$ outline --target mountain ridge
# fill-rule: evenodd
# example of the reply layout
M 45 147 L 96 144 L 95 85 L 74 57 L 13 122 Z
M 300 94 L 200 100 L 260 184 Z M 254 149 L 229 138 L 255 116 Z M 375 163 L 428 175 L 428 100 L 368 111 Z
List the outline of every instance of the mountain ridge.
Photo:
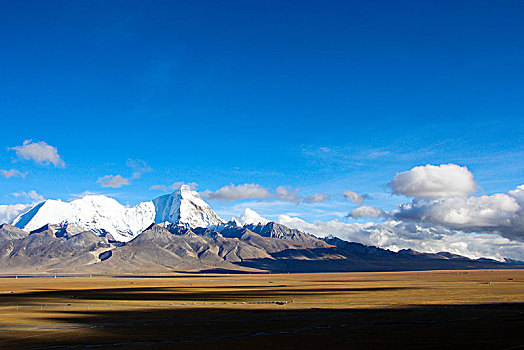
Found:
M 191 227 L 212 227 L 226 223 L 200 197 L 189 185 L 183 185 L 172 193 L 161 196 L 147 202 L 142 202 L 130 208 L 123 206 L 114 199 L 101 195 L 89 195 L 67 202 L 59 200 L 47 200 L 37 204 L 14 219 L 12 225 L 27 231 L 33 231 L 47 224 L 60 225 L 74 224 L 87 230 L 92 230 L 103 235 L 109 233 L 117 240 L 123 242 L 129 241 L 138 235 L 152 223 L 170 222 Z
M 445 252 L 435 253 L 423 253 L 408 249 L 397 252 L 346 241 L 334 237 L 320 238 L 266 219 L 250 209 L 246 209 L 243 214 L 227 222 L 220 218 L 198 194 L 186 184 L 173 192 L 129 208 L 123 206 L 115 200 L 104 196 L 88 196 L 68 202 L 50 200 L 37 204 L 14 220 L 13 225 L 6 224 L 0 225 L 0 273 L 112 273 L 165 273 L 181 271 L 297 272 L 388 271 L 442 269 L 510 268 L 522 267 L 521 262 L 500 262 L 488 259 L 473 259 Z
M 501 269 L 522 268 L 518 263 L 504 263 L 486 259 L 472 259 L 447 253 L 422 253 L 410 250 L 396 252 L 346 241 L 333 237 L 321 239 L 304 233 L 309 239 L 302 237 L 293 230 L 278 224 L 278 235 L 274 231 L 275 225 L 271 222 L 258 229 L 261 234 L 252 231 L 247 227 L 229 226 L 221 232 L 206 228 L 193 228 L 172 224 L 152 224 L 139 235 L 127 242 L 115 242 L 90 230 L 74 234 L 57 234 L 56 227 L 48 226 L 30 233 L 18 233 L 18 237 L 4 237 L 11 227 L 0 228 L 0 273 L 74 273 L 119 274 L 230 271 L 257 273 L 377 271 L 480 269 Z

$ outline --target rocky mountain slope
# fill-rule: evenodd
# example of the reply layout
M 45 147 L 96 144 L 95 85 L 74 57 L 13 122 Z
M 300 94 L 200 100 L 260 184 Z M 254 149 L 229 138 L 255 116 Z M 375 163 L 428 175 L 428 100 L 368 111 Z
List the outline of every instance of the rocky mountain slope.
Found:
M 205 228 L 191 228 L 170 224 L 152 224 L 132 240 L 124 243 L 113 241 L 109 235 L 103 237 L 92 231 L 84 231 L 73 234 L 62 228 L 48 225 L 38 230 L 27 233 L 5 224 L 0 229 L 0 273 L 76 273 L 121 274 L 163 273 L 189 271 L 196 272 L 316 272 L 339 271 L 380 271 L 446 269 L 501 268 L 515 268 L 520 265 L 502 263 L 485 259 L 474 260 L 458 256 L 451 256 L 445 253 L 429 254 L 408 251 L 394 252 L 331 238 L 324 240 L 271 223 L 255 226 L 260 233 L 254 232 L 248 228 L 228 225 L 220 232 Z
M 497 262 L 487 259 L 474 260 L 444 252 L 436 254 L 421 253 L 410 250 L 395 252 L 332 238 L 322 239 L 268 220 L 248 208 L 242 215 L 226 223 L 188 186 L 182 186 L 179 190 L 131 208 L 124 207 L 114 200 L 103 196 L 88 196 L 68 202 L 49 200 L 35 206 L 15 219 L 13 225 L 6 224 L 0 225 L 0 273 L 78 273 L 127 274 L 212 271 L 277 272 L 366 271 L 497 268 L 515 268 L 523 265 Z

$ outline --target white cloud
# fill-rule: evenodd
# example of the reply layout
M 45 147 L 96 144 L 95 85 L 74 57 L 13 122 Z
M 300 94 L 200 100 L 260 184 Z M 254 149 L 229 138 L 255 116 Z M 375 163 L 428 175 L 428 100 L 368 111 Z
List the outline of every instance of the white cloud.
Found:
M 189 183 L 181 182 L 176 182 L 168 186 L 160 184 L 161 185 L 154 185 L 150 187 L 150 190 L 158 190 L 166 192 L 166 191 L 171 190 L 175 190 L 179 189 L 182 185 L 186 185 L 193 189 L 193 190 L 197 190 L 198 184 L 194 182 Z M 208 193 L 205 191 L 204 191 L 204 192 Z
M 130 183 L 128 179 L 123 177 L 120 175 L 112 176 L 114 175 L 106 175 L 108 176 L 100 177 L 97 181 L 97 183 L 101 184 L 102 187 L 106 187 L 117 188 L 121 187 Z
M 405 173 L 397 174 L 391 185 L 396 193 L 415 197 L 412 202 L 401 205 L 394 211 L 384 213 L 381 209 L 368 206 L 361 206 L 352 210 L 349 215 L 355 218 L 384 216 L 384 221 L 379 222 L 357 223 L 346 223 L 336 220 L 325 222 L 319 221 L 309 223 L 293 216 L 323 217 L 312 215 L 311 211 L 299 211 L 292 214 L 284 201 L 261 201 L 249 203 L 250 207 L 262 209 L 263 215 L 270 217 L 276 212 L 285 212 L 276 221 L 290 227 L 323 237 L 333 235 L 347 240 L 397 251 L 401 249 L 411 248 L 423 252 L 435 252 L 445 251 L 474 258 L 486 257 L 501 260 L 505 258 L 524 260 L 524 184 L 511 191 L 487 196 L 467 196 L 475 191 L 476 184 L 471 173 L 467 168 L 452 164 L 446 165 L 417 167 Z M 298 195 L 298 190 L 289 190 L 281 186 L 276 192 L 269 191 L 268 199 L 284 198 L 289 202 L 306 200 Z M 345 197 L 357 203 L 362 201 L 366 198 L 351 191 Z M 238 205 L 235 210 L 241 209 Z M 327 205 L 332 203 L 321 203 Z
M 128 159 L 126 162 L 126 166 L 132 169 L 132 175 L 126 178 L 120 175 L 112 176 L 114 175 L 108 175 L 98 178 L 97 183 L 101 184 L 102 187 L 106 187 L 117 188 L 130 184 L 134 180 L 141 178 L 144 173 L 150 172 L 153 170 L 144 161 L 137 159 Z M 155 189 L 162 189 L 157 186 L 163 186 L 161 185 L 151 186 L 150 190 Z
M 330 198 L 329 194 L 318 193 L 304 198 L 298 194 L 299 189 L 293 189 L 283 186 L 279 186 L 273 191 L 257 184 L 244 184 L 240 185 L 229 185 L 221 188 L 214 192 L 207 190 L 200 193 L 204 198 L 212 200 L 217 200 L 234 201 L 248 199 L 252 199 L 287 202 L 299 204 L 300 202 L 315 203 L 324 202 Z
M 167 187 L 164 185 L 154 185 L 150 187 L 150 190 L 156 190 L 165 191 L 163 192 L 167 191 Z
M 172 184 L 171 184 L 168 188 L 172 190 L 176 190 L 180 188 L 182 185 L 186 185 L 190 187 L 191 189 L 196 190 L 198 186 L 198 184 L 194 182 L 187 183 L 183 182 L 176 182 Z
M 201 193 L 204 198 L 215 200 L 222 200 L 231 201 L 247 199 L 253 199 L 255 198 L 260 199 L 269 197 L 270 195 L 269 191 L 265 188 L 257 184 L 245 184 L 241 185 L 231 185 L 225 186 L 221 188 L 214 192 L 207 190 Z
M 349 216 L 356 219 L 360 218 L 369 217 L 373 217 L 375 218 L 384 215 L 384 211 L 382 209 L 373 207 L 371 206 L 362 206 L 355 208 L 350 211 Z
M 429 165 L 415 167 L 409 171 L 398 173 L 394 178 L 390 185 L 394 193 L 404 195 L 409 197 L 428 198 L 460 197 L 475 193 L 477 185 L 473 178 L 473 174 L 465 167 L 462 167 L 455 164 L 443 164 L 439 166 Z
M 398 220 L 417 222 L 443 226 L 452 230 L 459 230 L 467 232 L 484 233 L 494 233 L 510 238 L 524 241 L 524 184 L 509 192 L 490 195 L 491 196 L 443 198 L 432 200 L 415 200 L 411 203 L 400 205 L 398 209 L 390 213 L 391 217 Z
M 445 251 L 474 258 L 486 257 L 501 260 L 508 258 L 524 260 L 524 184 L 507 193 L 495 194 L 490 196 L 460 197 L 451 197 L 435 199 L 416 199 L 411 203 L 402 205 L 396 210 L 386 214 L 386 221 L 378 223 L 344 223 L 337 220 L 326 222 L 317 221 L 312 224 L 299 219 L 284 215 L 278 216 L 278 223 L 323 237 L 331 235 L 347 240 L 375 246 L 396 251 L 409 248 L 425 252 L 434 252 Z M 364 212 L 369 211 L 373 214 L 372 208 L 363 206 L 352 210 L 353 217 L 362 217 Z M 376 215 L 381 210 L 377 208 Z
M 44 197 L 33 190 L 32 190 L 28 192 L 18 192 L 12 193 L 13 196 L 18 197 L 24 197 L 29 198 L 35 201 L 41 201 L 45 198 Z
M 304 201 L 308 203 L 316 203 L 323 202 L 329 199 L 331 197 L 327 194 L 322 193 L 318 193 L 311 196 L 304 198 Z
M 184 186 L 184 182 L 179 182 L 181 181 L 177 182 L 176 182 L 170 185 L 169 184 L 169 189 L 174 190 L 179 189 L 183 184 Z
M 142 160 L 136 159 L 128 159 L 126 162 L 126 166 L 132 169 L 133 173 L 130 179 L 133 180 L 138 179 L 145 173 L 151 172 L 152 168 L 148 166 L 146 162 Z
M 16 146 L 9 149 L 15 150 L 18 157 L 28 160 L 33 160 L 38 163 L 47 165 L 52 164 L 56 167 L 65 167 L 65 163 L 61 158 L 58 153 L 57 148 L 49 145 L 45 142 L 42 141 L 38 142 L 32 142 L 32 140 L 25 140 L 22 146 Z
M 25 178 L 27 174 L 27 172 L 25 173 L 23 173 L 18 170 L 14 169 L 9 169 L 11 170 L 0 170 L 0 172 L 5 178 L 18 177 Z
M 350 241 L 397 251 L 409 248 L 423 252 L 435 253 L 444 251 L 473 258 L 485 257 L 500 260 L 507 258 L 519 260 L 524 260 L 524 243 L 508 239 L 495 234 L 491 235 L 474 235 L 450 230 L 437 226 L 429 226 L 393 220 L 388 220 L 382 223 L 368 223 L 364 224 L 354 223 L 344 223 L 337 220 L 326 222 L 317 221 L 313 223 L 309 223 L 297 218 L 282 215 L 275 221 L 287 226 L 322 237 L 333 236 Z
M 299 189 L 292 190 L 284 186 L 278 186 L 275 191 L 276 192 L 272 195 L 276 198 L 282 201 L 287 202 L 298 203 L 301 201 L 301 197 L 298 195 Z
M 34 205 L 31 204 L 16 204 L 12 205 L 0 205 L 0 224 L 2 223 L 6 223 L 11 224 L 16 217 L 22 213 L 23 213 L 29 209 Z
M 343 192 L 344 197 L 349 200 L 358 205 L 360 205 L 364 202 L 365 198 L 365 197 L 357 193 L 350 190 L 347 190 Z

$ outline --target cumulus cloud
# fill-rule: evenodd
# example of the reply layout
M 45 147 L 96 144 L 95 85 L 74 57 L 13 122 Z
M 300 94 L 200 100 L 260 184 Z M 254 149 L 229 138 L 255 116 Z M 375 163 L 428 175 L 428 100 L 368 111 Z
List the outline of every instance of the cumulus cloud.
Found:
M 454 164 L 443 164 L 438 166 L 430 165 L 415 167 L 409 171 L 398 173 L 394 178 L 390 185 L 394 193 L 404 195 L 409 197 L 428 198 L 462 197 L 470 195 L 476 191 L 477 185 L 473 178 L 473 174 L 465 167 Z
M 114 175 L 108 175 L 98 178 L 97 183 L 101 184 L 102 187 L 106 187 L 117 188 L 130 184 L 134 180 L 141 178 L 144 173 L 150 172 L 153 170 L 144 161 L 137 159 L 128 159 L 126 162 L 126 166 L 132 169 L 132 175 L 126 178 L 120 175 L 112 176 Z M 151 186 L 150 190 L 155 189 L 161 189 L 165 190 L 165 187 L 158 187 L 163 185 L 161 185 Z
M 331 235 L 347 240 L 375 246 L 396 251 L 409 248 L 425 252 L 434 252 L 445 251 L 473 258 L 485 257 L 500 260 L 507 258 L 524 260 L 524 184 L 509 192 L 480 196 L 469 196 L 476 191 L 476 184 L 471 173 L 467 168 L 452 164 L 436 166 L 426 166 L 416 167 L 406 172 L 398 174 L 390 184 L 395 193 L 413 197 L 411 202 L 400 205 L 395 210 L 385 213 L 380 209 L 367 206 L 361 206 L 352 210 L 349 215 L 355 218 L 384 216 L 383 222 L 356 223 L 344 223 L 338 220 L 309 223 L 298 218 L 282 215 L 277 219 L 278 223 L 323 237 Z M 349 192 L 348 199 L 358 201 L 358 197 Z
M 23 173 L 18 170 L 14 169 L 9 169 L 11 170 L 0 170 L 0 172 L 5 178 L 18 177 L 25 178 L 27 174 L 27 172 L 25 173 Z
M 12 205 L 0 205 L 0 224 L 5 223 L 11 224 L 17 216 L 25 212 L 30 209 L 33 205 L 31 204 L 16 204 Z
M 257 184 L 244 184 L 240 185 L 231 185 L 225 186 L 221 188 L 214 192 L 207 190 L 201 193 L 204 198 L 214 200 L 220 200 L 231 201 L 247 199 L 261 199 L 266 198 L 270 196 L 270 192 L 265 188 Z
M 435 253 L 444 251 L 476 259 L 481 257 L 490 258 L 502 261 L 506 258 L 524 260 L 524 243 L 506 238 L 496 234 L 488 235 L 474 235 L 458 231 L 452 231 L 440 226 L 390 220 L 379 223 L 344 223 L 337 220 L 326 222 L 317 221 L 312 224 L 295 217 L 280 215 L 276 221 L 289 227 L 313 234 L 320 237 L 334 236 L 339 238 L 372 246 L 376 246 L 394 251 L 409 248 L 423 252 Z
M 350 200 L 351 201 L 355 204 L 360 205 L 364 202 L 365 198 L 364 196 L 350 190 L 347 190 L 343 192 L 343 194 L 345 198 Z
M 18 192 L 12 193 L 13 196 L 18 197 L 23 197 L 31 199 L 35 201 L 41 201 L 45 198 L 44 197 L 33 190 L 32 190 L 28 192 Z
M 351 210 L 348 216 L 349 216 L 356 219 L 365 217 L 374 218 L 384 215 L 384 211 L 382 209 L 373 207 L 371 206 L 361 206 Z
M 126 178 L 125 178 L 120 175 L 112 176 L 114 175 L 108 175 L 98 178 L 97 183 L 101 184 L 102 187 L 106 187 L 117 188 L 121 187 L 125 185 L 129 185 L 130 181 Z
M 414 197 L 410 203 L 402 204 L 389 213 L 377 208 L 361 205 L 350 212 L 349 216 L 356 218 L 383 216 L 383 220 L 379 222 L 357 223 L 347 223 L 336 220 L 327 222 L 317 221 L 310 223 L 293 216 L 301 214 L 280 215 L 276 221 L 289 227 L 298 229 L 322 237 L 333 235 L 346 240 L 379 247 L 396 251 L 409 248 L 424 252 L 435 253 L 445 251 L 473 258 L 485 257 L 500 260 L 508 258 L 524 261 L 524 184 L 509 192 L 482 196 L 468 196 L 475 192 L 476 186 L 473 176 L 467 168 L 452 164 L 417 167 L 407 172 L 398 174 L 390 184 L 396 193 Z M 364 197 L 350 190 L 345 197 L 354 202 L 362 204 Z
M 460 230 L 465 232 L 486 233 L 493 233 L 510 238 L 524 241 L 524 184 L 509 192 L 468 198 L 461 197 L 415 200 L 411 203 L 400 205 L 397 210 L 390 213 L 391 217 L 398 220 L 417 222 L 443 226 L 452 230 Z
M 306 197 L 305 198 L 299 195 L 299 189 L 294 189 L 284 186 L 278 186 L 274 191 L 257 184 L 244 184 L 240 185 L 229 185 L 221 188 L 214 192 L 207 190 L 200 193 L 204 198 L 212 200 L 219 200 L 232 201 L 248 199 L 268 200 L 271 201 L 277 200 L 282 202 L 299 203 L 303 202 L 310 203 L 317 203 L 325 201 L 331 197 L 327 194 L 319 193 Z
M 304 201 L 308 203 L 314 203 L 323 202 L 329 199 L 331 197 L 327 194 L 322 193 L 318 193 L 311 196 L 304 198 Z
M 295 203 L 299 203 L 301 201 L 301 197 L 298 196 L 299 189 L 290 189 L 284 186 L 280 186 L 278 187 L 277 187 L 273 196 L 278 199 L 282 201 Z
M 36 162 L 36 163 L 48 165 L 51 164 L 57 167 L 63 168 L 65 165 L 64 161 L 61 158 L 58 153 L 57 148 L 50 145 L 43 141 L 37 142 L 32 142 L 32 140 L 25 140 L 22 146 L 18 146 L 10 148 L 10 149 L 15 151 L 18 157 L 28 160 L 32 160 Z

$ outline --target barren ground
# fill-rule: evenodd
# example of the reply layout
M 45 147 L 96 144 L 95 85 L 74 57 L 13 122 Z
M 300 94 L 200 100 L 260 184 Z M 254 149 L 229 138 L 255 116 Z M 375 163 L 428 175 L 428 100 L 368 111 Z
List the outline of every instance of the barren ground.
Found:
M 524 270 L 499 271 L 451 271 L 372 273 L 328 273 L 322 274 L 194 275 L 184 274 L 153 276 L 94 277 L 0 277 L 0 348 L 137 348 L 185 348 L 308 349 L 328 347 L 335 348 L 381 348 L 385 349 L 428 348 L 524 349 Z

